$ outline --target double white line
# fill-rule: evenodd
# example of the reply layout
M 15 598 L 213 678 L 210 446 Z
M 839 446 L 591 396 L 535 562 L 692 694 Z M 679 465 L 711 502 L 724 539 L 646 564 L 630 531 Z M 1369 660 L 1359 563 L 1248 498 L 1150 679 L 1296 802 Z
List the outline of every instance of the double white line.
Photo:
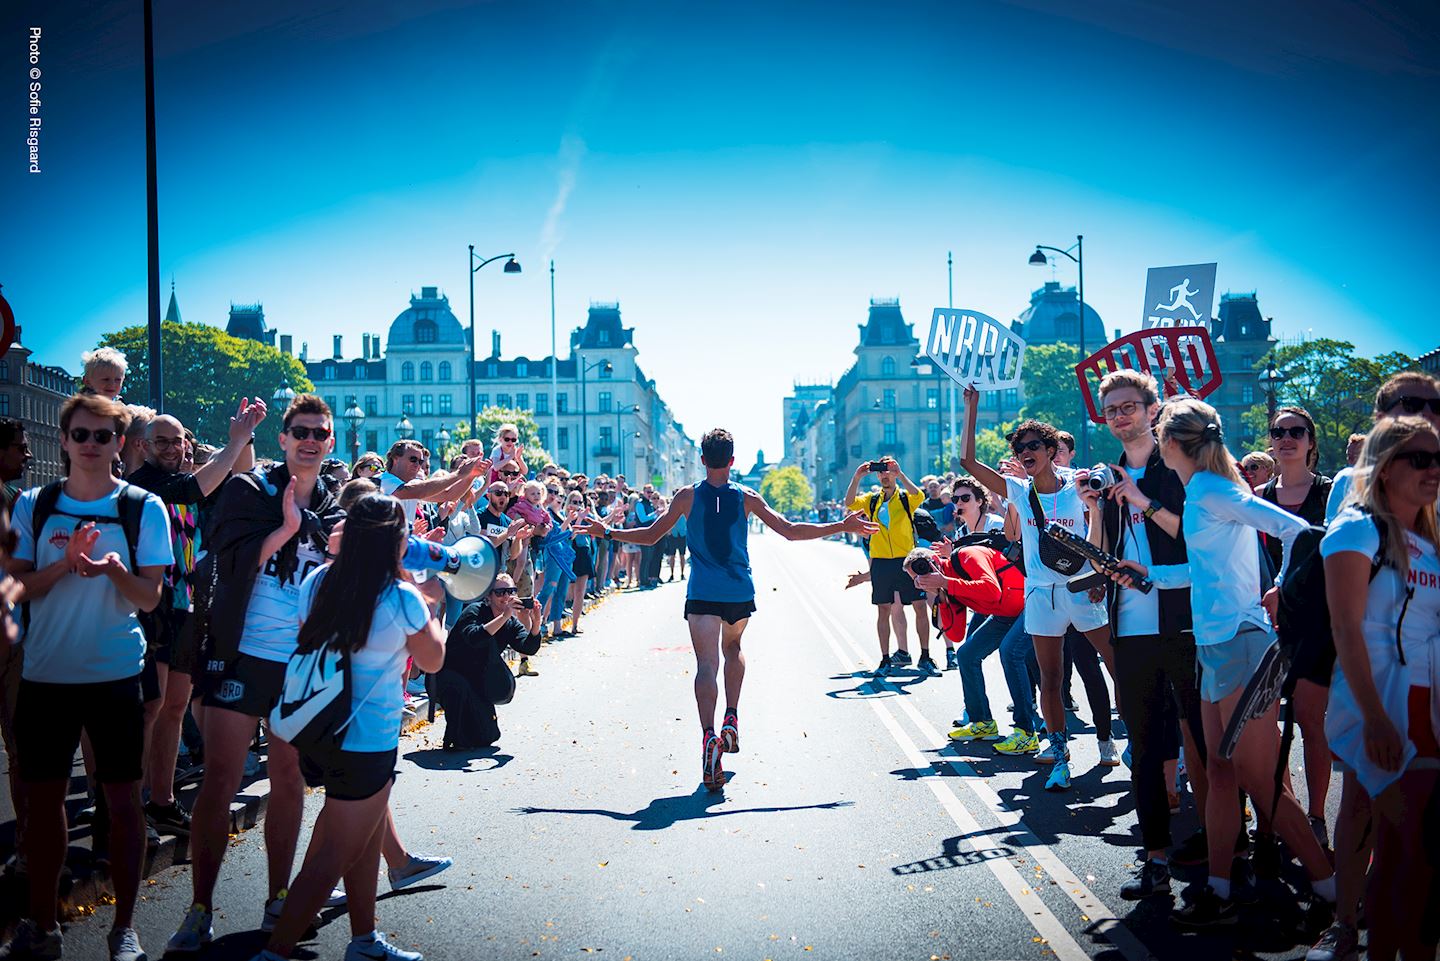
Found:
M 1001 825 L 1010 829 L 1017 843 L 1078 907 L 1081 925 L 1087 917 L 1090 929 L 1110 942 L 1129 961 L 1154 961 L 1153 956 L 1138 939 L 1027 826 L 1018 813 L 1008 807 L 965 760 L 951 756 L 943 760 Z M 1060 961 L 1089 961 L 1090 955 L 1042 900 L 1032 880 L 1023 878 L 1011 860 L 982 857 L 984 863 Z M 783 560 L 775 559 L 790 584 L 794 595 L 834 654 L 843 671 L 853 671 L 857 657 L 863 662 L 866 654 L 846 628 L 811 598 Z M 889 705 L 897 704 L 928 744 L 944 744 L 946 739 L 905 697 L 893 699 L 866 699 L 907 760 L 920 771 L 933 765 L 904 730 Z M 978 853 L 981 826 L 943 778 L 921 778 L 963 834 L 967 846 Z

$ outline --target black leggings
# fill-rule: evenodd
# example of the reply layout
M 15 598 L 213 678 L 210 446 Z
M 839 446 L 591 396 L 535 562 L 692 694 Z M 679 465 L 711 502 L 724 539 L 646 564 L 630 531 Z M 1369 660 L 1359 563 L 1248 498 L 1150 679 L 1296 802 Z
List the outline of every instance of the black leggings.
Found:
M 1112 736 L 1111 723 L 1111 701 L 1109 691 L 1104 681 L 1099 654 L 1087 638 L 1072 627 L 1067 631 L 1064 641 L 1064 654 L 1067 665 L 1073 663 L 1074 670 L 1079 673 L 1085 690 L 1098 740 L 1110 740 Z

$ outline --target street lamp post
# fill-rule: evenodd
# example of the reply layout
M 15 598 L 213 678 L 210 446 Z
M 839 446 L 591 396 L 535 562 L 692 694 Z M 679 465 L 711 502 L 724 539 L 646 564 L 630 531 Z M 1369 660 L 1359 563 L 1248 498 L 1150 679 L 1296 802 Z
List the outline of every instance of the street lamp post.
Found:
M 408 417 L 408 410 L 402 413 L 402 419 L 395 425 L 395 429 L 397 437 L 402 440 L 407 440 L 414 436 L 414 428 L 412 423 Z
M 613 366 L 609 360 L 598 361 L 592 364 L 586 365 L 582 354 L 577 365 L 580 369 L 582 393 L 580 398 L 581 402 L 582 428 L 580 469 L 588 475 L 589 471 L 588 459 L 589 455 L 588 440 L 588 394 L 586 386 L 588 372 L 593 369 L 600 368 L 607 373 L 613 371 Z
M 1048 259 L 1042 251 L 1049 250 L 1067 257 L 1077 264 L 1079 312 L 1079 341 L 1078 346 L 1083 360 L 1087 355 L 1085 340 L 1085 313 L 1083 259 L 1083 235 L 1077 235 L 1076 244 L 1067 249 L 1063 249 L 1039 244 L 1027 262 L 1032 266 L 1044 266 L 1048 264 Z M 1089 464 L 1088 429 L 1088 419 L 1082 418 L 1080 425 L 1081 464 Z
M 558 451 L 558 415 L 559 411 L 558 394 L 558 356 L 556 334 L 555 281 L 555 266 L 552 258 L 549 265 L 550 283 L 550 302 L 552 351 L 550 364 L 551 386 L 551 437 L 552 451 Z M 558 459 L 558 452 L 551 455 Z
M 442 462 L 447 461 L 449 456 L 449 447 L 451 442 L 452 436 L 446 428 L 442 427 L 436 436 L 436 441 L 438 445 L 438 452 Z
M 350 431 L 352 458 L 352 465 L 360 459 L 360 430 L 366 418 L 365 412 L 358 404 L 356 398 L 351 397 L 350 402 L 342 416 L 347 423 Z
M 1279 385 L 1287 379 L 1284 375 L 1279 373 L 1272 355 L 1267 355 L 1266 371 L 1257 378 L 1262 388 L 1266 393 L 1267 423 L 1274 421 L 1277 407 L 1277 393 Z
M 285 379 L 272 395 L 271 399 L 278 411 L 283 415 L 285 409 L 295 397 L 295 391 L 288 385 L 288 379 Z
M 469 248 L 469 257 L 467 263 L 469 278 L 469 379 L 470 435 L 475 438 L 478 427 L 478 412 L 476 408 L 476 351 L 474 305 L 474 274 L 489 263 L 508 258 L 503 268 L 503 273 L 521 273 L 521 267 L 511 252 L 480 260 L 478 264 L 473 243 Z

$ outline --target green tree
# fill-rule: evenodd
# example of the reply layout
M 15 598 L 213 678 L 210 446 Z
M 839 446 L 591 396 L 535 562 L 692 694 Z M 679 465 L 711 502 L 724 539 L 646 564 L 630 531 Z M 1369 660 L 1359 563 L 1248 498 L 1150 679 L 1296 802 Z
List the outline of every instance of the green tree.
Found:
M 1294 405 L 1305 408 L 1315 420 L 1319 453 L 1319 470 L 1331 475 L 1345 465 L 1345 452 L 1349 436 L 1357 432 L 1366 432 L 1371 428 L 1375 393 L 1384 380 L 1396 372 L 1415 368 L 1415 359 L 1397 351 L 1370 358 L 1358 356 L 1352 343 L 1338 339 L 1321 338 L 1275 348 L 1273 358 L 1279 373 L 1285 378 L 1276 389 L 1276 406 Z M 1268 445 L 1268 421 L 1266 404 L 1257 404 L 1243 415 L 1244 422 Z M 1263 356 L 1256 364 L 1256 369 L 1264 369 L 1269 358 Z
M 270 403 L 273 393 L 285 383 L 297 393 L 314 390 L 301 361 L 267 345 L 247 339 L 233 337 L 216 328 L 202 324 L 163 323 L 161 335 L 165 412 L 174 415 L 203 442 L 223 446 L 228 440 L 229 421 L 242 397 L 260 398 Z M 129 363 L 128 394 L 138 400 L 148 394 L 148 328 L 136 325 L 103 336 L 98 343 L 124 352 Z M 278 435 L 282 411 L 273 410 L 256 435 L 256 454 L 262 457 L 279 457 Z
M 1044 421 L 1078 436 L 1082 426 L 1088 419 L 1074 367 L 1084 358 L 1074 345 L 1058 343 L 1026 347 L 1022 375 L 1024 401 L 1021 411 L 1022 417 Z
M 1011 454 L 1009 445 L 1004 436 L 1017 422 L 1013 420 L 1000 425 L 977 429 L 976 442 L 976 457 L 983 463 L 993 467 Z M 962 450 L 961 438 L 953 438 L 946 444 L 944 457 L 945 463 L 939 467 L 943 470 L 948 469 L 952 459 L 957 462 Z
M 793 517 L 808 511 L 814 504 L 814 493 L 811 485 L 799 467 L 792 465 L 772 470 L 763 476 L 760 487 L 760 494 L 775 510 L 788 517 Z
M 550 454 L 539 444 L 539 426 L 532 411 L 525 409 L 490 406 L 481 410 L 477 416 L 477 435 L 484 443 L 484 453 L 488 456 L 496 445 L 495 436 L 501 424 L 516 424 L 520 444 L 523 448 L 527 466 L 533 473 L 552 461 Z M 451 446 L 448 453 L 452 455 L 471 437 L 469 419 L 456 423 L 451 432 Z

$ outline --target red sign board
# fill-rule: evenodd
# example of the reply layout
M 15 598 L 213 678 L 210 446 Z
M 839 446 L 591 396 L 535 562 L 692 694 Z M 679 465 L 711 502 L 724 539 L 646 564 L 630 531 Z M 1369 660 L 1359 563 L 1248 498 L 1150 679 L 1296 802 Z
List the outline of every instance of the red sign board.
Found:
M 16 332 L 15 318 L 12 309 L 1 292 L 0 294 L 0 323 L 3 323 L 3 329 L 0 329 L 0 357 L 5 354 L 15 340 Z
M 1099 382 L 1107 374 L 1118 369 L 1133 369 L 1149 373 L 1159 381 L 1166 397 L 1174 396 L 1182 391 L 1202 399 L 1217 390 L 1221 382 L 1220 368 L 1208 330 L 1201 326 L 1144 329 L 1122 337 L 1086 358 L 1075 369 L 1090 419 L 1099 425 L 1105 422 L 1097 407 Z

